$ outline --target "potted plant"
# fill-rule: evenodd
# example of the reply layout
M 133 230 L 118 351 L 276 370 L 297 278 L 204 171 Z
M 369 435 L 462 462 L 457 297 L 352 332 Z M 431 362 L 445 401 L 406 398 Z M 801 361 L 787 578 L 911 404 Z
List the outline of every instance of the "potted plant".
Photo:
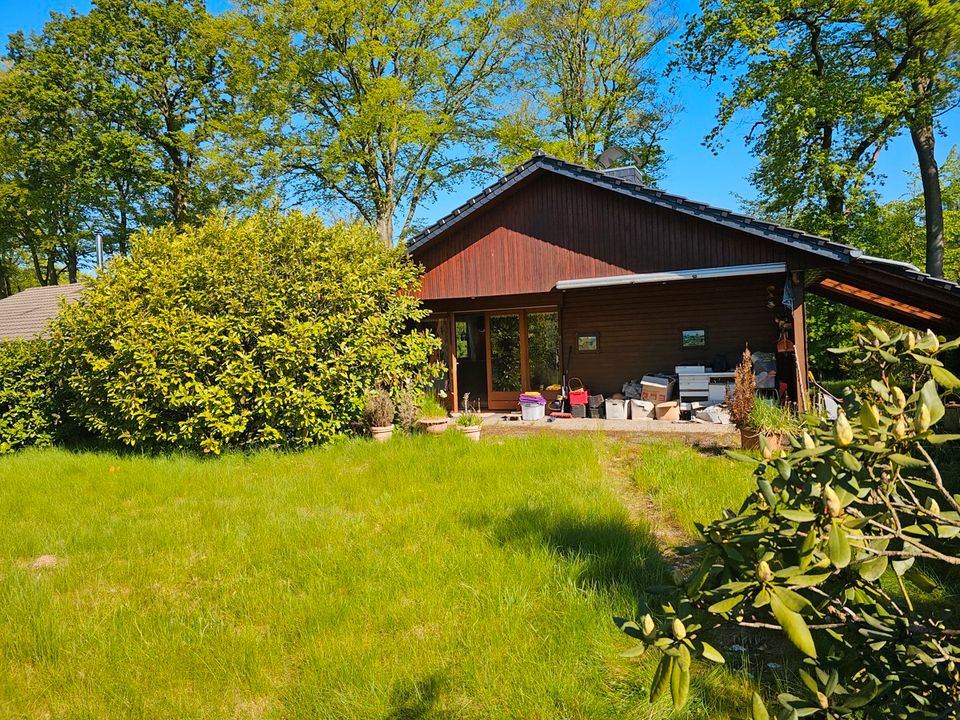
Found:
M 471 440 L 479 442 L 483 419 L 479 412 L 479 406 L 475 411 L 471 406 L 469 400 L 469 393 L 465 393 L 463 399 L 463 410 L 457 418 L 456 422 L 456 426 L 458 430 Z
M 731 419 L 740 432 L 741 438 L 741 447 L 745 449 L 756 449 L 759 445 L 757 434 L 750 425 L 751 414 L 755 403 L 755 396 L 756 388 L 751 355 L 749 348 L 745 348 L 741 361 L 735 372 L 735 381 L 733 397 L 727 396 L 727 403 L 730 409 Z
M 386 442 L 392 437 L 395 408 L 392 400 L 387 392 L 381 388 L 368 394 L 364 412 L 373 439 L 379 442 Z
M 438 434 L 443 432 L 447 429 L 448 421 L 446 408 L 443 407 L 435 396 L 431 395 L 425 395 L 421 400 L 419 404 L 420 412 L 421 416 L 419 422 L 420 426 L 427 432 L 433 434 Z
M 786 435 L 798 432 L 800 425 L 800 421 L 797 415 L 787 406 L 783 406 L 764 398 L 757 398 L 753 405 L 748 424 L 754 448 L 760 447 L 761 437 L 768 450 L 772 452 L 779 450 L 785 441 Z M 740 435 L 743 439 L 743 429 Z

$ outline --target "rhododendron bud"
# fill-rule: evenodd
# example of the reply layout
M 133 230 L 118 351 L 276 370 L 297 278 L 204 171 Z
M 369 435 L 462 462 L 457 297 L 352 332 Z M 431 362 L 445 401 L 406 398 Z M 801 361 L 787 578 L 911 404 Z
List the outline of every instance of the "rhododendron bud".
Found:
M 838 517 L 842 512 L 842 505 L 837 493 L 829 486 L 825 486 L 823 493 L 823 498 L 827 512 L 833 517 Z
M 645 614 L 641 620 L 641 628 L 643 633 L 645 637 L 650 637 L 654 632 L 655 628 L 655 624 L 650 614 Z
M 907 424 L 903 415 L 900 415 L 894 425 L 893 430 L 894 437 L 899 440 L 904 438 L 907 433 Z
M 762 559 L 758 564 L 756 570 L 756 575 L 759 580 L 764 583 L 768 582 L 773 578 L 773 574 L 767 562 Z
M 919 407 L 914 423 L 915 429 L 918 433 L 922 433 L 929 429 L 931 420 L 930 411 L 928 406 L 924 404 Z
M 906 398 L 904 393 L 899 386 L 894 386 L 892 389 L 892 393 L 895 401 L 900 408 L 904 408 L 906 405 Z
M 845 414 L 841 410 L 838 414 L 834 429 L 834 435 L 835 441 L 838 446 L 843 447 L 850 445 L 853 440 L 853 431 Z

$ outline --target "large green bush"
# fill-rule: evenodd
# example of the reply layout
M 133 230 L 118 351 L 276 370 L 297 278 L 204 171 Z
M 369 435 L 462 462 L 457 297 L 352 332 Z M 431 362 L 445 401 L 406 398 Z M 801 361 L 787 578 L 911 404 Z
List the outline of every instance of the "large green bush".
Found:
M 67 308 L 55 325 L 53 343 L 64 379 L 75 396 L 71 409 L 80 423 L 109 441 L 150 448 L 173 447 L 218 452 L 227 447 L 275 446 L 296 447 L 321 442 L 349 432 L 361 418 L 367 391 L 376 386 L 398 387 L 408 378 L 423 388 L 437 371 L 428 359 L 438 342 L 414 325 L 426 315 L 413 293 L 418 288 L 418 271 L 400 250 L 384 248 L 371 230 L 359 225 L 326 227 L 316 216 L 266 214 L 238 221 L 211 220 L 200 228 L 183 230 L 165 229 L 136 237 L 131 256 L 114 260 L 81 302 Z
M 53 442 L 59 422 L 55 383 L 52 371 L 52 354 L 48 343 L 41 340 L 29 341 L 14 341 L 0 343 L 0 454 L 11 452 L 19 448 L 32 445 L 48 446 Z

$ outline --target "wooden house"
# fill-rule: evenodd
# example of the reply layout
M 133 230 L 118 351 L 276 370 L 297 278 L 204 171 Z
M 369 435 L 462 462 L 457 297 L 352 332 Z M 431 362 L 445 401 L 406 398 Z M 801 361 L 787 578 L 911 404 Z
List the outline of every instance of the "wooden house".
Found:
M 813 292 L 920 329 L 929 327 L 940 333 L 960 333 L 960 286 L 925 275 L 912 266 L 869 256 L 855 248 L 643 186 L 634 168 L 596 171 L 539 154 L 413 238 L 407 251 L 424 269 L 421 296 L 432 312 L 432 325 L 444 342 L 443 358 L 449 369 L 448 385 L 454 409 L 465 391 L 491 409 L 513 408 L 520 391 L 546 389 L 559 381 L 565 368 L 592 391 L 609 394 L 620 390 L 624 382 L 685 365 L 732 368 L 746 348 L 776 354 L 777 384 L 802 403 L 807 375 L 805 296 Z

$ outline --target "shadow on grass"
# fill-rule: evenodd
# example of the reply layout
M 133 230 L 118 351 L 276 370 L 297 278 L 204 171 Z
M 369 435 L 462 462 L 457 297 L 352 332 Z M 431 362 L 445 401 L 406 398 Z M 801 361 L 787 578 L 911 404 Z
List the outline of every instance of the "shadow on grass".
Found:
M 426 718 L 436 718 L 445 717 L 434 712 L 436 704 L 444 684 L 443 677 L 434 674 L 419 680 L 402 682 L 394 690 L 391 697 L 391 709 L 383 720 L 422 720 Z
M 651 534 L 631 524 L 625 519 L 602 517 L 587 519 L 562 516 L 541 508 L 517 507 L 507 516 L 490 523 L 493 535 L 500 543 L 524 546 L 538 545 L 547 548 L 565 560 L 580 565 L 578 584 L 582 587 L 605 590 L 627 589 L 638 600 L 638 607 L 645 608 L 650 587 L 662 585 L 669 572 L 669 566 L 661 555 Z

